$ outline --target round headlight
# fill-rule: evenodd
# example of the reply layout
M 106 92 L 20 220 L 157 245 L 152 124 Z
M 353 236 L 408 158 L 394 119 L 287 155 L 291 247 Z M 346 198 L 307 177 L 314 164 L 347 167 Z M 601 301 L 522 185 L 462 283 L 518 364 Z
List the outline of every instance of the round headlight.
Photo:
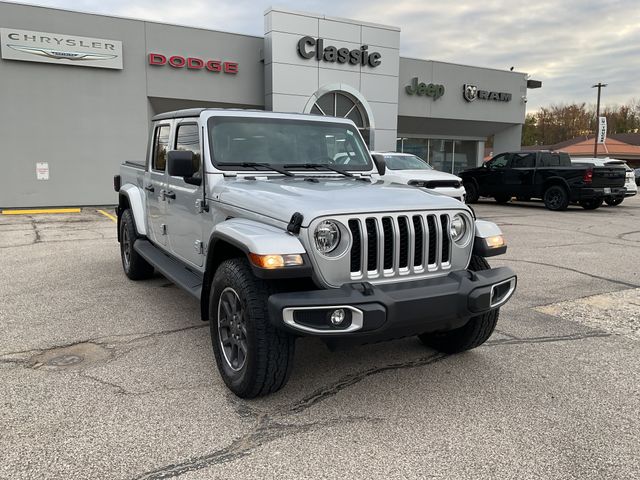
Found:
M 314 234 L 314 239 L 317 250 L 323 254 L 327 254 L 333 251 L 338 246 L 340 239 L 340 230 L 337 224 L 333 221 L 329 220 L 324 220 L 316 228 Z
M 456 214 L 452 219 L 450 223 L 450 233 L 451 237 L 455 242 L 459 242 L 460 240 L 464 238 L 467 228 L 467 224 L 464 218 L 460 214 Z

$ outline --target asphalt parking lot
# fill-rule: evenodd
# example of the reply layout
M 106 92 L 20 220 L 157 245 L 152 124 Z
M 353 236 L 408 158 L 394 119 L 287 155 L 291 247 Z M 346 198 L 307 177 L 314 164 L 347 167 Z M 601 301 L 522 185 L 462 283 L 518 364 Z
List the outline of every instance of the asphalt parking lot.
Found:
M 426 349 L 414 338 L 331 353 L 319 341 L 303 340 L 297 343 L 296 362 L 290 382 L 280 393 L 251 402 L 237 399 L 226 390 L 213 364 L 208 326 L 199 320 L 197 303 L 160 276 L 146 282 L 132 283 L 122 274 L 114 222 L 91 207 L 78 214 L 42 216 L 0 216 L 0 478 L 94 479 L 323 478 L 549 478 L 566 479 L 639 478 L 640 468 L 640 198 L 635 197 L 618 206 L 589 211 L 573 207 L 566 212 L 549 212 L 536 202 L 499 206 L 489 200 L 474 206 L 479 217 L 498 222 L 508 238 L 509 253 L 491 264 L 512 266 L 520 276 L 516 297 L 502 311 L 497 331 L 485 346 L 458 356 L 446 356 Z

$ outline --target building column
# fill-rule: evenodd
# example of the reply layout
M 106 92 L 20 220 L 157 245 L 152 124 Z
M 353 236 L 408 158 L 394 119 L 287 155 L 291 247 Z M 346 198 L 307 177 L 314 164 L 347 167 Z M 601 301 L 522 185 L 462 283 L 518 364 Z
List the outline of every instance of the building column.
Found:
M 517 124 L 495 134 L 494 137 L 493 149 L 494 155 L 509 151 L 518 151 L 521 149 L 522 129 L 522 124 Z

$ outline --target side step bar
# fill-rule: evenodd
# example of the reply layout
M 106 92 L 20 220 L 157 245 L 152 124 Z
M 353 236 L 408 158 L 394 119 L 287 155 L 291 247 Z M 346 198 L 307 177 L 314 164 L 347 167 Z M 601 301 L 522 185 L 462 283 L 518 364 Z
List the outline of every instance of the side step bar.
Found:
M 201 296 L 203 277 L 199 272 L 195 272 L 189 269 L 180 262 L 166 254 L 146 239 L 137 239 L 134 244 L 134 248 L 143 258 L 157 269 L 162 275 L 199 300 Z

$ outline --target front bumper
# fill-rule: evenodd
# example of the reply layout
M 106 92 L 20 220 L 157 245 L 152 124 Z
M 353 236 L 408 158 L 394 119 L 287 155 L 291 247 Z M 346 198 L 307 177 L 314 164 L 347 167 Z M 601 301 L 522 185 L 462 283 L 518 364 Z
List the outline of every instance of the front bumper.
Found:
M 321 337 L 330 344 L 359 344 L 370 343 L 429 332 L 450 330 L 463 326 L 470 318 L 499 307 L 508 301 L 515 290 L 517 281 L 515 273 L 508 266 L 475 272 L 465 270 L 434 278 L 377 285 L 366 283 L 351 283 L 335 289 L 280 293 L 269 296 L 269 313 L 271 322 L 277 327 L 299 335 Z M 345 321 L 336 327 L 330 323 L 330 314 L 337 309 L 345 310 Z

